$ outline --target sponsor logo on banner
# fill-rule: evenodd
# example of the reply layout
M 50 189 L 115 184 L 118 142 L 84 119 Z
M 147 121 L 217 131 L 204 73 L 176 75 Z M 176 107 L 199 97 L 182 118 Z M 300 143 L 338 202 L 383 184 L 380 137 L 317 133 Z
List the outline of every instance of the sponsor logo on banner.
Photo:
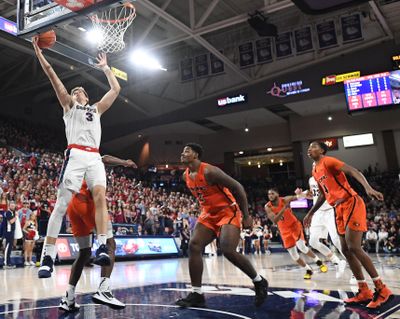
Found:
M 327 86 L 332 85 L 343 82 L 346 80 L 358 78 L 360 77 L 361 73 L 360 71 L 356 71 L 352 72 L 343 74 L 335 75 L 330 75 L 323 78 L 322 79 L 322 85 Z
M 66 238 L 58 238 L 56 242 L 57 252 L 60 259 L 68 258 L 71 257 L 71 253 L 68 239 Z
M 1 30 L 13 35 L 17 35 L 17 28 L 16 23 L 6 19 L 2 17 L 0 17 L 0 30 Z
M 116 77 L 121 79 L 125 81 L 128 81 L 128 77 L 127 73 L 114 67 L 111 67 L 111 70 Z
M 331 150 L 338 150 L 338 139 L 336 138 L 325 138 L 317 140 L 317 142 L 321 142 L 327 145 L 328 149 Z
M 301 94 L 309 92 L 312 89 L 308 88 L 303 88 L 303 83 L 301 80 L 299 81 L 284 83 L 278 86 L 275 81 L 273 87 L 266 93 L 272 96 L 283 98 L 286 97 L 293 95 Z
M 400 55 L 394 55 L 396 56 L 392 56 L 393 68 L 394 69 L 400 69 Z
M 224 106 L 232 104 L 245 103 L 247 102 L 247 94 L 240 94 L 240 95 L 232 97 L 228 97 L 220 98 L 217 100 L 218 104 L 218 106 Z

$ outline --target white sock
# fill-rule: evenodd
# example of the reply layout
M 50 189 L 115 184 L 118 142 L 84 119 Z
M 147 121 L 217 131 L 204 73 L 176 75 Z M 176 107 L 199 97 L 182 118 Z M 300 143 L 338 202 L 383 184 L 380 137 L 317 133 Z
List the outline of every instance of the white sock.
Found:
M 262 278 L 258 273 L 256 277 L 251 280 L 254 282 L 259 282 L 263 279 Z
M 110 290 L 110 278 L 106 277 L 101 277 L 100 285 L 99 286 L 99 290 L 103 291 L 107 291 Z
M 311 270 L 312 272 L 312 268 L 307 264 L 306 263 L 305 267 L 307 270 Z
M 314 262 L 316 262 L 320 260 L 318 257 L 319 256 L 315 256 L 313 259 Z
M 44 244 L 42 255 L 42 261 L 44 256 L 50 256 L 53 260 L 54 261 L 56 257 L 56 252 L 55 245 L 51 244 Z
M 334 253 L 330 258 L 330 261 L 335 264 L 339 264 L 340 260 Z
M 73 301 L 75 298 L 75 286 L 69 284 L 68 286 L 67 293 L 67 298 L 69 301 Z
M 97 236 L 98 244 L 100 245 L 104 245 L 102 244 L 106 245 L 107 237 L 107 235 L 105 234 L 98 234 Z
M 201 285 L 200 287 L 198 287 L 192 286 L 192 292 L 200 294 L 203 294 Z

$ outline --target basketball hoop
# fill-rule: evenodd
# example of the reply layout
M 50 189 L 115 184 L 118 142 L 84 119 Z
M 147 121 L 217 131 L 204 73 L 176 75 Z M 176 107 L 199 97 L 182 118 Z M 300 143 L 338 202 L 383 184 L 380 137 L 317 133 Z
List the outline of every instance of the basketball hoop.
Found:
M 136 17 L 136 10 L 132 3 L 127 2 L 121 6 L 105 10 L 98 14 L 96 14 L 90 17 L 94 27 L 94 31 L 100 33 L 101 37 L 98 42 L 97 46 L 98 50 L 107 53 L 119 52 L 125 48 L 124 37 L 124 33 Z

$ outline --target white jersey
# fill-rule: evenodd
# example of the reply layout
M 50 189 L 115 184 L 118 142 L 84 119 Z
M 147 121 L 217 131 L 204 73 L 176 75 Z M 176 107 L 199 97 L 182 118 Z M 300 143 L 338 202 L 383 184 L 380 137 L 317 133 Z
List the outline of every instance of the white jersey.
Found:
M 318 185 L 318 184 L 314 178 L 315 177 L 310 177 L 309 182 L 309 187 L 312 193 L 313 197 L 313 204 L 315 205 L 319 196 L 320 192 Z M 320 206 L 319 211 L 326 211 L 332 209 L 332 206 L 327 203 L 329 202 L 325 201 L 321 207 Z
M 75 144 L 95 148 L 99 148 L 101 139 L 101 130 L 100 115 L 97 108 L 97 104 L 93 105 L 94 106 L 89 105 L 83 106 L 75 102 L 71 109 L 63 115 L 63 119 L 65 123 L 66 131 L 66 136 L 68 145 Z

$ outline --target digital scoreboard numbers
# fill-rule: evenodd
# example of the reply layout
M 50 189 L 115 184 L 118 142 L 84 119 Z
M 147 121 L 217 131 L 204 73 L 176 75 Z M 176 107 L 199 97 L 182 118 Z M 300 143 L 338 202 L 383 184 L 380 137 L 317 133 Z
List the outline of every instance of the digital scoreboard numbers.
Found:
M 392 97 L 392 92 L 390 84 L 390 72 L 385 72 L 376 74 L 364 76 L 356 79 L 346 80 L 344 83 L 346 95 L 349 111 L 353 111 L 362 109 L 375 108 L 384 105 L 390 105 L 394 103 Z

